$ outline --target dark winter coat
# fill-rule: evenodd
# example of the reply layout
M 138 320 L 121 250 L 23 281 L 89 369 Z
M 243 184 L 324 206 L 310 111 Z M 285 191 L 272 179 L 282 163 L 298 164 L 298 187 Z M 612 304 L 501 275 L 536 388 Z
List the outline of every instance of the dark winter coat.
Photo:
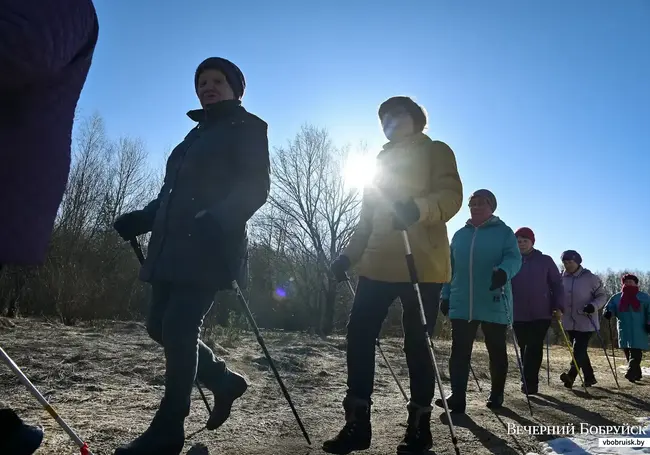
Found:
M 153 227 L 147 258 L 139 276 L 147 282 L 162 281 L 219 289 L 231 289 L 231 280 L 236 279 L 243 288 L 247 283 L 247 222 L 266 201 L 270 186 L 270 175 L 267 124 L 244 109 L 239 101 L 232 100 L 218 103 L 205 110 L 189 111 L 188 116 L 199 123 L 172 152 L 167 163 L 164 184 L 157 198 L 143 210 L 150 216 Z M 219 226 L 207 231 L 195 218 L 196 214 L 207 209 L 218 222 Z
M 0 264 L 38 265 L 44 261 L 58 209 L 64 193 L 70 168 L 71 154 L 71 134 L 75 110 L 88 73 L 100 29 L 91 0 L 1 0 L 0 7 Z
M 512 280 L 512 286 L 514 309 L 514 322 L 527 322 L 537 320 L 551 320 L 553 311 L 558 310 L 564 312 L 564 292 L 561 274 L 552 258 L 537 250 L 533 250 L 528 254 L 522 255 L 522 267 Z

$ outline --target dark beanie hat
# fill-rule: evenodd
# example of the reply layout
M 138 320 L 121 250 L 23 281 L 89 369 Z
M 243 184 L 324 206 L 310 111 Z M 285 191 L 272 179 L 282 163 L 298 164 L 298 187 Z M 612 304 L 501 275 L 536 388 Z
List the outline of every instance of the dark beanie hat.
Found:
M 197 68 L 194 81 L 195 83 L 195 90 L 198 86 L 198 80 L 201 73 L 206 70 L 211 69 L 220 71 L 224 74 L 228 82 L 231 87 L 236 98 L 241 99 L 244 93 L 246 85 L 244 76 L 240 69 L 233 63 L 226 59 L 217 57 L 210 57 L 202 62 Z
M 632 274 L 624 274 L 621 279 L 622 284 L 623 283 L 628 280 L 633 280 L 638 286 L 639 282 L 639 278 Z
M 426 113 L 422 107 L 416 103 L 411 98 L 404 96 L 396 96 L 388 99 L 380 105 L 378 113 L 380 120 L 382 120 L 386 114 L 396 109 L 404 109 L 411 117 L 417 130 L 423 131 L 427 123 L 427 117 Z
M 475 197 L 480 197 L 485 198 L 492 209 L 493 212 L 496 211 L 497 205 L 497 201 L 495 195 L 490 191 L 486 189 L 479 189 L 471 194 L 470 200 Z
M 582 259 L 580 255 L 577 251 L 573 250 L 567 250 L 562 253 L 561 260 L 564 261 L 569 261 L 573 260 L 574 261 L 579 265 L 582 263 Z
M 517 237 L 521 237 L 525 238 L 529 240 L 534 244 L 535 242 L 535 237 L 534 233 L 531 228 L 525 227 L 523 227 L 518 229 L 515 233 L 516 238 Z

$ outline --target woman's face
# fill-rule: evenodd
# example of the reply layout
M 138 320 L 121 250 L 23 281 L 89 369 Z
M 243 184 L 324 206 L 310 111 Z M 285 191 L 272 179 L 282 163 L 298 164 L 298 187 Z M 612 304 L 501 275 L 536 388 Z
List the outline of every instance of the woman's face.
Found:
M 213 69 L 206 69 L 199 76 L 197 84 L 197 94 L 201 104 L 204 108 L 209 105 L 222 101 L 234 99 L 234 93 L 225 76 L 221 71 Z
M 469 202 L 470 214 L 473 219 L 486 219 L 490 217 L 493 213 L 491 208 L 485 197 L 476 196 L 471 198 Z
M 527 253 L 531 251 L 533 247 L 533 243 L 530 239 L 522 237 L 518 237 L 517 239 L 520 252 L 523 254 Z
M 562 262 L 565 269 L 568 273 L 573 273 L 578 270 L 579 266 L 574 260 L 566 260 Z
M 387 138 L 392 141 L 411 135 L 415 132 L 415 127 L 414 122 L 410 114 L 403 108 L 395 108 L 386 114 L 381 120 L 383 130 Z
M 635 280 L 629 279 L 627 280 L 625 280 L 623 284 L 625 285 L 623 286 L 638 286 Z

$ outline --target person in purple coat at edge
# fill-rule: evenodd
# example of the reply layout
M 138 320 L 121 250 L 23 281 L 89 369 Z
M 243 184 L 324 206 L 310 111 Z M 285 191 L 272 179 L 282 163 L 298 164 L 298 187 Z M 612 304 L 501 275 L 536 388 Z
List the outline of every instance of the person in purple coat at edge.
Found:
M 590 387 L 597 383 L 588 354 L 588 347 L 589 341 L 594 332 L 600 329 L 598 311 L 606 305 L 607 297 L 601 279 L 587 269 L 582 267 L 582 259 L 579 253 L 574 250 L 567 250 L 562 254 L 561 259 L 565 270 L 562 275 L 565 297 L 565 312 L 562 318 L 562 322 L 573 348 L 575 359 L 584 376 L 585 386 Z M 560 375 L 561 380 L 568 389 L 572 387 L 578 373 L 572 361 L 568 371 Z
M 0 268 L 4 265 L 38 266 L 44 262 L 56 215 L 67 183 L 71 157 L 71 134 L 76 106 L 87 76 L 98 37 L 99 26 L 92 0 L 35 0 L 26 2 L 18 0 L 0 0 L 0 193 Z M 12 409 L 6 408 L 0 402 L 0 454 L 29 455 L 37 450 L 43 439 L 43 429 L 25 424 Z
M 515 232 L 522 257 L 522 266 L 519 272 L 512 278 L 512 287 L 514 307 L 514 328 L 521 353 L 524 369 L 524 376 L 529 394 L 537 394 L 539 381 L 538 377 L 543 357 L 544 340 L 550 326 L 553 315 L 560 316 L 564 313 L 564 292 L 561 275 L 556 265 L 551 257 L 534 248 L 535 240 L 534 232 L 529 227 L 522 227 Z M 523 382 L 520 389 L 525 392 Z

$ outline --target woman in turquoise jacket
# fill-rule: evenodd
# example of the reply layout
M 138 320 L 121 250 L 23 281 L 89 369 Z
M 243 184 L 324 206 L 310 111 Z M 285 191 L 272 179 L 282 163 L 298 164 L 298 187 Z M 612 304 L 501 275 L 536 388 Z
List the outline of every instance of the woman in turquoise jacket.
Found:
M 479 323 L 481 325 L 490 359 L 491 391 L 487 403 L 490 408 L 502 407 L 508 366 L 506 343 L 507 328 L 513 318 L 512 295 L 510 280 L 520 271 L 522 259 L 514 231 L 493 214 L 497 206 L 496 196 L 491 192 L 482 188 L 471 195 L 469 203 L 471 217 L 465 226 L 454 234 L 451 245 L 452 281 L 443 287 L 441 298 L 441 311 L 450 318 L 452 325 L 452 349 L 449 365 L 452 394 L 446 399 L 450 409 L 455 412 L 465 412 L 466 402 L 466 393 L 472 349 Z M 442 399 L 438 399 L 435 405 L 443 407 Z
M 648 337 L 650 333 L 650 295 L 640 291 L 638 285 L 639 281 L 637 277 L 631 274 L 627 274 L 622 277 L 622 291 L 612 296 L 606 306 L 604 316 L 608 320 L 614 315 L 617 319 L 619 348 L 623 349 L 628 363 L 628 369 L 625 376 L 631 383 L 642 378 L 641 364 L 643 351 L 649 349 Z

